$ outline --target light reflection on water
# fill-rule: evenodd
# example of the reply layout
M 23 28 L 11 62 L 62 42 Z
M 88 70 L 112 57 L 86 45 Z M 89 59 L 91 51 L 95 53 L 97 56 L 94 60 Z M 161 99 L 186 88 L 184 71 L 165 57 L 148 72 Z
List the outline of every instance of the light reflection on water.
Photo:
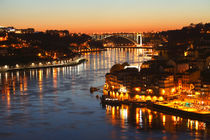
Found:
M 197 120 L 184 119 L 177 116 L 168 115 L 154 111 L 149 110 L 151 109 L 144 108 L 140 108 L 132 107 L 127 105 L 115 106 L 106 105 L 105 107 L 107 116 L 108 116 L 110 122 L 114 125 L 120 125 L 121 127 L 125 129 L 129 129 L 129 125 L 133 125 L 133 127 L 136 127 L 139 131 L 144 130 L 160 129 L 165 131 L 167 132 L 176 133 L 177 130 L 186 130 L 194 132 L 196 136 L 200 137 L 206 133 L 206 123 L 197 121 Z
M 126 61 L 134 65 L 138 65 L 142 62 L 150 58 L 143 58 L 138 56 L 145 52 L 143 49 L 110 49 L 106 52 L 87 54 L 84 55 L 89 61 L 78 66 L 28 70 L 8 72 L 0 74 L 0 89 L 1 93 L 0 98 L 0 139 L 86 139 L 169 139 L 198 139 L 207 138 L 209 130 L 205 123 L 159 113 L 145 108 L 131 108 L 127 106 L 121 106 L 115 107 L 107 106 L 104 108 L 100 106 L 100 101 L 95 98 L 96 93 L 93 95 L 89 93 L 89 86 L 100 86 L 104 84 L 105 76 L 104 76 L 115 63 L 122 63 Z

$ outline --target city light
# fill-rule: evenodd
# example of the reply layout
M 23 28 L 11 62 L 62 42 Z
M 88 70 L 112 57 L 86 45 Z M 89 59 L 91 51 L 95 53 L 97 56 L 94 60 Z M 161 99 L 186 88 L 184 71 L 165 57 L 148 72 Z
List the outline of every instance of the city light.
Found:
M 151 96 L 146 96 L 146 100 L 152 100 Z
M 141 89 L 140 87 L 136 87 L 135 90 L 136 91 L 138 92 L 142 90 Z
M 163 139 L 208 139 L 210 130 L 210 47 L 210 24 L 209 19 L 210 7 L 210 0 L 190 1 L 178 0 L 174 1 L 136 0 L 103 0 L 80 0 L 76 1 L 70 0 L 38 0 L 34 1 L 18 0 L 4 0 L 0 3 L 1 11 L 0 42 L 0 109 L 1 113 L 0 122 L 1 127 L 0 139 L 42 139 L 62 139 L 66 138 L 75 139 L 108 139 L 112 140 Z
M 173 94 L 176 90 L 176 88 L 172 88 L 171 91 Z
M 163 94 L 161 95 L 165 95 L 165 90 L 163 88 L 161 93 Z
M 126 93 L 127 91 L 126 87 L 121 87 L 119 91 L 119 92 Z

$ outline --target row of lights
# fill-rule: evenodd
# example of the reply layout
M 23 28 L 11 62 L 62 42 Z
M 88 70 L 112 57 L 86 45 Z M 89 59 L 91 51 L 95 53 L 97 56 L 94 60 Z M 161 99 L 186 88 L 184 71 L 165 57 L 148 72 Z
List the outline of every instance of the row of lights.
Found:
M 5 64 L 4 69 L 8 69 L 9 67 L 10 66 L 6 65 Z M 16 64 L 15 67 L 18 68 L 20 67 L 19 64 Z M 35 63 L 32 63 L 31 66 L 35 66 Z M 40 61 L 39 66 L 43 65 Z M 48 65 L 52 63 L 48 62 L 47 65 L 48 63 Z
M 7 69 L 9 69 L 9 67 L 10 66 L 6 65 L 2 68 Z M 16 64 L 15 67 L 18 68 L 21 66 L 18 64 Z M 35 63 L 31 63 L 31 66 L 34 67 L 35 65 Z M 43 64 L 41 62 L 37 65 L 42 66 Z M 52 62 L 47 62 L 47 65 L 50 65 L 51 63 Z M 60 63 L 63 64 L 63 62 Z
M 9 67 L 10 66 L 6 65 L 5 64 L 4 69 L 9 69 Z M 14 66 L 17 68 L 21 67 L 17 64 Z

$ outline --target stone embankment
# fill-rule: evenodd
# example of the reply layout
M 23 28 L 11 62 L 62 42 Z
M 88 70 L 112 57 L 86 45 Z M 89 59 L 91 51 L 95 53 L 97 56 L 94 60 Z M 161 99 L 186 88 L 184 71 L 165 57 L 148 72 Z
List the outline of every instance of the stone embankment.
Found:
M 85 61 L 86 61 L 86 59 L 82 57 L 78 58 L 74 58 L 72 61 L 72 59 L 64 60 L 55 61 L 45 62 L 36 62 L 32 63 L 29 65 L 21 65 L 17 64 L 14 66 L 4 65 L 6 66 L 0 66 L 0 72 L 4 72 L 17 70 L 30 69 L 48 68 L 52 67 L 56 67 L 71 66 L 79 64 Z

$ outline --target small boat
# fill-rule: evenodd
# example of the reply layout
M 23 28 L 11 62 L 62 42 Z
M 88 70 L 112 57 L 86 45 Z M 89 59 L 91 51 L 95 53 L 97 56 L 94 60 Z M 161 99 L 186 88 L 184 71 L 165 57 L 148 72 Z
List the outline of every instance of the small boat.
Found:
M 90 87 L 90 92 L 92 93 L 96 91 L 101 90 L 95 87 Z

